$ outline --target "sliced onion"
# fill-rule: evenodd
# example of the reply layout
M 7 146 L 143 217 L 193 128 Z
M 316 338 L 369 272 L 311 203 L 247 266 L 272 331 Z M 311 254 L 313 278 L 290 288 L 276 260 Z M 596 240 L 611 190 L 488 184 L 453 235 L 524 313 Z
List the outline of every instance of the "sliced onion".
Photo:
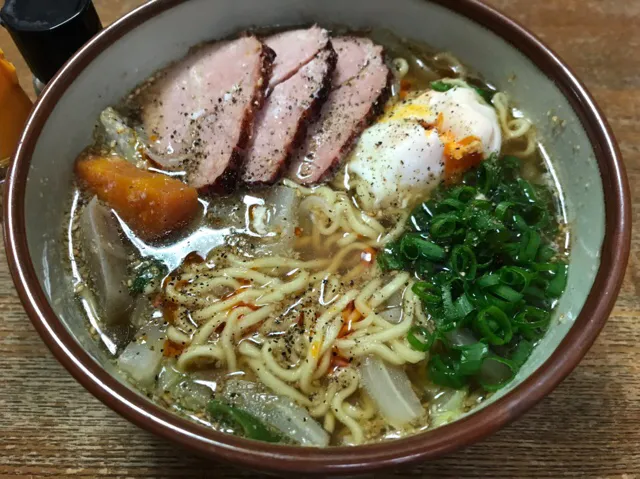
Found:
M 100 119 L 104 132 L 104 140 L 106 144 L 113 145 L 118 155 L 130 162 L 136 165 L 144 160 L 140 152 L 142 148 L 138 135 L 135 130 L 131 128 L 126 124 L 126 120 L 111 107 L 107 107 L 100 115 Z
M 411 385 L 409 378 L 402 368 L 389 365 L 377 357 L 367 356 L 360 369 L 363 384 L 369 396 L 373 399 L 382 415 L 394 426 L 401 427 L 423 415 L 425 411 Z
M 446 336 L 453 346 L 466 346 L 477 343 L 478 341 L 470 330 L 466 329 L 456 329 L 446 333 Z
M 185 161 L 189 159 L 189 156 L 185 154 L 181 155 L 169 156 L 165 154 L 155 152 L 150 148 L 146 148 L 145 151 L 148 157 L 155 163 L 159 165 L 163 168 L 169 170 L 174 170 L 182 168 L 184 165 Z
M 114 215 L 94 197 L 84 209 L 80 218 L 81 237 L 85 256 L 97 302 L 98 308 L 102 314 L 102 318 L 106 324 L 112 324 L 126 319 L 126 314 L 131 304 L 131 297 L 124 281 L 127 275 L 128 262 L 128 253 L 119 233 L 119 224 Z
M 295 238 L 295 232 L 297 213 L 297 208 L 299 203 L 297 191 L 292 188 L 285 186 L 277 186 L 270 189 L 269 193 L 265 198 L 265 206 L 272 208 L 270 213 L 267 225 L 268 231 L 277 233 L 278 237 L 278 243 L 285 247 L 291 247 Z
M 274 427 L 297 443 L 303 446 L 327 447 L 329 443 L 329 434 L 311 416 L 308 411 L 288 398 L 264 392 L 256 383 L 242 380 L 232 380 L 227 383 L 224 393 L 225 399 L 231 404 L 244 410 L 264 422 Z
M 212 390 L 208 387 L 199 383 L 191 376 L 178 371 L 173 364 L 165 364 L 158 375 L 157 388 L 157 393 L 161 395 L 167 393 L 177 402 L 183 407 L 192 411 L 199 411 L 203 410 L 212 398 Z
M 118 358 L 117 363 L 121 370 L 127 374 L 140 385 L 144 387 L 152 385 L 155 381 L 155 377 L 160 367 L 163 355 L 162 351 L 165 338 L 165 334 L 161 327 L 160 322 L 153 321 L 144 326 L 138 333 L 133 341 L 126 347 Z
M 158 376 L 157 385 L 157 391 L 160 396 L 164 393 L 170 393 L 173 388 L 182 380 L 184 375 L 179 371 L 172 365 L 168 363 L 168 365 L 163 366 Z
M 468 394 L 467 390 L 457 390 L 446 388 L 438 393 L 431 403 L 430 411 L 431 421 L 431 427 L 437 427 L 449 423 L 459 418 L 464 412 L 464 402 Z
M 479 372 L 479 380 L 485 383 L 489 386 L 494 386 L 498 387 L 504 384 L 513 378 L 514 374 L 512 367 L 498 359 L 494 357 L 488 357 L 483 362 Z
M 395 324 L 399 324 L 402 320 L 402 307 L 398 306 L 398 307 L 389 308 L 377 313 L 378 315 L 390 323 Z

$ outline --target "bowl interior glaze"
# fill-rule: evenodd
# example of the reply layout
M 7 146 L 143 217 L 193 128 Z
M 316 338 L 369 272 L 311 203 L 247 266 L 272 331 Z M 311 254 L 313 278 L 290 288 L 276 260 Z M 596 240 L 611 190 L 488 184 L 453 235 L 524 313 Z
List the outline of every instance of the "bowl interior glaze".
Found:
M 486 408 L 514 390 L 547 361 L 573 327 L 599 272 L 606 221 L 604 187 L 597 155 L 604 148 L 595 149 L 575 107 L 581 94 L 571 103 L 565 93 L 573 85 L 568 79 L 563 88 L 547 74 L 571 76 L 560 63 L 549 60 L 544 72 L 532 60 L 537 54 L 527 39 L 521 45 L 511 31 L 509 41 L 480 23 L 495 14 L 471 1 L 461 1 L 454 11 L 439 2 L 419 0 L 335 0 L 311 1 L 289 0 L 193 0 L 186 2 L 161 0 L 132 14 L 94 40 L 63 71 L 45 93 L 32 119 L 17 158 L 25 165 L 12 171 L 7 219 L 12 225 L 7 237 L 16 242 L 24 221 L 28 253 L 39 281 L 21 294 L 35 323 L 56 354 L 83 384 L 109 405 L 137 423 L 164 435 L 175 432 L 176 440 L 203 453 L 214 453 L 258 467 L 264 457 L 281 458 L 279 463 L 271 462 L 264 467 L 275 470 L 313 470 L 317 472 L 364 470 L 437 454 L 488 434 L 502 407 L 504 415 L 498 423 L 505 424 L 540 398 L 535 395 L 495 406 L 491 415 L 479 416 L 476 410 L 455 427 L 449 426 L 398 443 L 329 451 L 301 452 L 308 460 L 295 459 L 297 448 L 259 445 L 245 440 L 228 437 L 186 422 L 153 406 L 146 398 L 103 373 L 112 369 L 106 353 L 88 336 L 85 317 L 72 296 L 72 287 L 65 262 L 66 246 L 62 240 L 65 210 L 69 204 L 74 158 L 91 140 L 93 126 L 101 110 L 119 99 L 155 71 L 184 55 L 194 44 L 227 36 L 251 26 L 295 25 L 312 23 L 345 25 L 353 28 L 384 27 L 404 36 L 430 44 L 439 50 L 450 51 L 496 86 L 511 95 L 520 109 L 535 123 L 558 181 L 562 186 L 565 214 L 571 228 L 571 259 L 567 291 L 561 299 L 551 329 L 514 381 L 481 406 Z M 548 391 L 571 369 L 554 363 L 548 373 L 564 371 L 545 384 Z M 593 340 L 605 318 L 598 318 L 598 326 L 590 337 L 581 337 L 580 357 Z M 15 272 L 16 283 L 29 283 L 27 271 Z M 24 251 L 13 258 L 16 263 L 25 262 Z M 42 289 L 46 303 L 32 299 L 40 294 Z M 90 354 L 91 360 L 79 351 L 78 345 Z M 49 306 L 59 320 L 51 319 Z M 24 199 L 24 219 L 19 217 Z M 461 12 L 476 15 L 473 21 Z

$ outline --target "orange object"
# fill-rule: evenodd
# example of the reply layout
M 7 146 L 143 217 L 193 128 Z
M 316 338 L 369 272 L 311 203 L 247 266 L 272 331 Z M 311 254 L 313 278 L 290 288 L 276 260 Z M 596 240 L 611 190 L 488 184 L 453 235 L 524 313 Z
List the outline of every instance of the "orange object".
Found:
M 362 318 L 362 314 L 356 309 L 353 300 L 342 312 L 343 325 L 338 336 L 339 338 L 343 338 L 349 335 L 353 330 L 353 324 L 360 320 Z
M 331 361 L 331 368 L 335 370 L 336 369 L 348 367 L 351 363 L 350 360 L 340 355 L 339 351 L 335 347 L 332 352 Z
M 177 358 L 182 353 L 186 346 L 185 344 L 176 343 L 168 339 L 164 342 L 163 352 L 164 357 L 173 357 Z
M 103 201 L 116 211 L 132 230 L 140 237 L 145 240 L 160 238 L 187 225 L 199 211 L 197 191 L 178 180 L 165 175 L 140 169 L 120 157 L 104 157 L 87 155 L 76 162 L 76 172 L 81 181 Z
M 482 147 L 479 139 L 473 136 L 469 136 L 457 142 L 453 141 L 445 144 L 444 157 L 445 155 L 445 178 L 449 181 L 456 181 L 462 173 L 480 164 L 483 158 Z
M 32 106 L 31 101 L 19 85 L 15 67 L 5 59 L 4 53 L 0 48 L 0 167 L 5 167 L 9 165 L 10 159 L 14 152 Z

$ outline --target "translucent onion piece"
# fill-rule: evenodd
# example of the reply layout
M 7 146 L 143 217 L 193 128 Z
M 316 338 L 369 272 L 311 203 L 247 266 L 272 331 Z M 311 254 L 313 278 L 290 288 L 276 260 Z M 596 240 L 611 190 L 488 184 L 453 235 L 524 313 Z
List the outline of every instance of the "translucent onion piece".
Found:
M 402 368 L 391 366 L 374 356 L 367 356 L 360 368 L 363 384 L 369 395 L 374 401 L 382 415 L 394 426 L 401 427 L 413 421 L 424 414 L 424 409 L 412 388 L 410 380 Z
M 484 360 L 479 373 L 481 379 L 490 384 L 500 384 L 509 380 L 513 375 L 512 369 L 507 365 L 490 357 Z
M 297 225 L 297 209 L 299 202 L 296 189 L 285 186 L 276 186 L 271 188 L 269 193 L 265 198 L 265 206 L 272 208 L 266 226 L 268 231 L 277 234 L 278 241 L 283 249 L 290 248 L 293 244 L 295 237 L 295 228 Z
M 437 427 L 453 421 L 459 418 L 464 412 L 464 402 L 468 394 L 467 389 L 459 390 L 444 388 L 445 389 L 436 396 L 431 403 L 430 409 L 431 423 L 431 427 Z
M 453 346 L 466 346 L 477 343 L 478 341 L 470 330 L 466 329 L 456 329 L 446 333 L 446 336 Z
M 128 253 L 119 233 L 118 221 L 108 208 L 104 206 L 94 197 L 84 209 L 81 215 L 80 224 L 83 248 L 98 306 L 102 313 L 102 317 L 106 324 L 112 324 L 126 319 L 126 314 L 131 304 L 131 297 L 123 279 L 127 277 L 128 259 Z
M 327 447 L 329 443 L 329 434 L 312 418 L 307 410 L 285 397 L 263 392 L 257 384 L 248 381 L 238 380 L 232 380 L 227 383 L 224 393 L 225 399 L 232 405 L 244 410 L 258 419 L 272 426 L 297 443 L 303 446 Z
M 122 371 L 127 374 L 141 386 L 145 387 L 153 384 L 161 363 L 163 355 L 162 351 L 165 339 L 165 334 L 159 322 L 153 321 L 144 326 L 139 332 L 134 340 L 126 347 L 117 360 L 118 365 Z
M 383 318 L 387 321 L 392 324 L 399 324 L 402 320 L 402 308 L 400 306 L 386 309 L 378 313 L 379 316 Z
M 184 408 L 194 411 L 203 410 L 212 398 L 212 390 L 208 387 L 197 382 L 190 376 L 179 371 L 171 364 L 166 364 L 158 374 L 157 391 L 159 395 L 167 393 Z
M 107 145 L 112 145 L 118 155 L 135 165 L 145 162 L 142 153 L 143 147 L 135 130 L 127 126 L 125 119 L 121 116 L 112 108 L 108 106 L 100 115 L 100 122 L 104 131 L 104 140 Z

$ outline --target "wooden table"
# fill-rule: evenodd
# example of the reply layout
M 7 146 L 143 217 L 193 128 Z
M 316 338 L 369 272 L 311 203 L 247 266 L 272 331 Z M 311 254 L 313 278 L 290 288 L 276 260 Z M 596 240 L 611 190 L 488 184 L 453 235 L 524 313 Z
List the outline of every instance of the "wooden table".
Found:
M 10 477 L 253 477 L 257 475 L 225 464 L 204 461 L 128 423 L 86 392 L 53 358 L 31 326 L 14 291 L 3 253 L 0 270 L 0 477 Z M 518 422 L 481 443 L 444 458 L 388 477 L 428 476 L 441 477 L 640 477 L 640 235 L 635 235 L 625 283 L 608 325 L 579 367 L 557 390 Z M 640 0 L 488 0 L 492 4 L 526 25 L 555 49 L 584 80 L 607 115 L 620 143 L 632 188 L 635 225 L 640 228 L 640 18 Z M 105 25 L 139 4 L 142 0 L 94 0 Z M 30 86 L 30 76 L 6 33 L 0 30 L 0 47 L 18 66 L 24 86 Z

